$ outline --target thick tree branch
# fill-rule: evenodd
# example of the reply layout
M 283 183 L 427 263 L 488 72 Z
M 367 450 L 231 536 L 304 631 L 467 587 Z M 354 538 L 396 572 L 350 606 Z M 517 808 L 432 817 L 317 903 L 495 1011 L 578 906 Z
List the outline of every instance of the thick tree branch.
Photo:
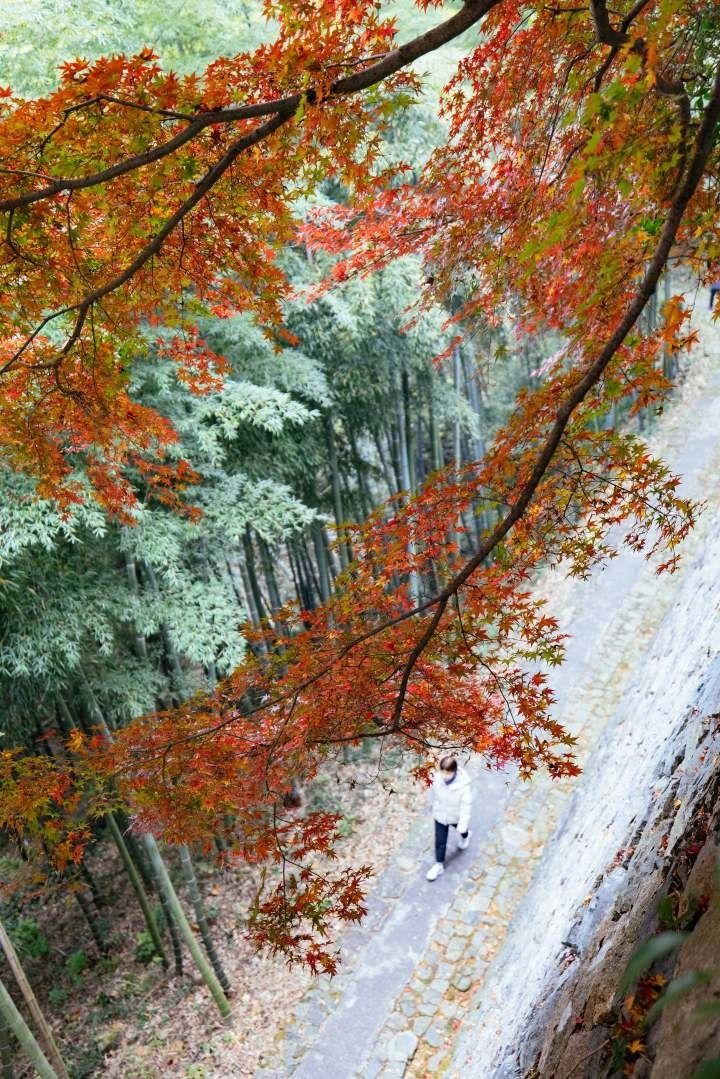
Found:
M 448 601 L 480 566 L 526 511 L 560 443 L 571 416 L 600 377 L 636 322 L 656 287 L 673 244 L 684 213 L 702 177 L 714 144 L 716 129 L 720 119 L 720 66 L 716 74 L 714 89 L 694 144 L 694 151 L 682 183 L 678 186 L 653 257 L 637 292 L 616 329 L 596 359 L 560 408 L 553 427 L 515 504 L 476 553 L 436 598 L 437 609 L 408 658 L 400 685 L 394 713 L 394 722 L 399 724 L 408 684 L 415 665 L 432 638 Z
M 508 512 L 473 556 L 439 593 L 391 619 L 387 619 L 348 641 L 328 663 L 308 677 L 272 699 L 242 713 L 242 717 L 234 713 L 201 731 L 169 741 L 157 753 L 166 754 L 170 749 L 209 737 L 247 717 L 283 703 L 321 681 L 340 662 L 361 645 L 391 628 L 429 611 L 433 612 L 403 666 L 403 673 L 390 724 L 376 732 L 379 737 L 402 730 L 402 711 L 412 672 L 431 640 L 449 603 L 522 517 L 530 505 L 554 457 L 572 415 L 598 381 L 639 317 L 656 287 L 674 242 L 685 211 L 701 180 L 713 147 L 716 129 L 720 121 L 720 68 L 718 68 L 712 94 L 694 143 L 693 153 L 683 179 L 672 201 L 655 251 L 635 296 L 607 343 L 560 407 L 551 430 L 538 455 L 531 473 Z M 329 738 L 321 743 L 326 745 L 334 739 Z M 350 736 L 343 740 L 355 740 L 355 736 Z
M 181 131 L 168 141 L 107 168 L 85 176 L 59 178 L 44 187 L 10 198 L 0 199 L 0 211 L 5 212 L 51 198 L 59 193 L 95 187 L 167 157 L 192 140 L 210 125 L 233 123 L 275 115 L 287 120 L 297 112 L 304 100 L 311 104 L 317 101 L 317 91 L 311 87 L 308 91 L 249 105 L 231 107 L 200 113 Z M 470 0 L 460 11 L 444 22 L 385 54 L 383 58 L 361 71 L 337 80 L 327 95 L 329 99 L 355 94 L 378 84 L 423 56 L 434 51 L 463 33 L 477 22 L 502 0 Z M 117 104 L 128 107 L 131 102 L 118 100 Z M 93 102 L 102 100 L 94 97 Z
M 598 42 L 616 48 L 620 47 L 627 39 L 627 34 L 612 27 L 604 0 L 590 0 L 590 10 Z
M 56 363 L 66 356 L 79 338 L 88 315 L 94 304 L 119 288 L 134 277 L 160 249 L 164 242 L 212 188 L 242 152 L 266 138 L 286 121 L 284 116 L 276 115 L 251 132 L 232 143 L 221 159 L 208 171 L 192 193 L 124 270 L 110 281 L 89 293 L 81 300 L 46 316 L 22 345 L 0 368 L 0 374 L 5 373 L 23 354 L 46 325 L 57 317 L 77 311 L 77 315 L 73 329 L 60 351 Z

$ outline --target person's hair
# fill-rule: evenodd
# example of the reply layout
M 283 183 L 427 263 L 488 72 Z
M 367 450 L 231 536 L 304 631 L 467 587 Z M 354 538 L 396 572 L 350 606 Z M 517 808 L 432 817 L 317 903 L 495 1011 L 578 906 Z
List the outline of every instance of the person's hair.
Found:
M 448 771 L 455 773 L 458 767 L 457 760 L 453 757 L 448 755 L 440 758 L 439 766 L 441 770 Z

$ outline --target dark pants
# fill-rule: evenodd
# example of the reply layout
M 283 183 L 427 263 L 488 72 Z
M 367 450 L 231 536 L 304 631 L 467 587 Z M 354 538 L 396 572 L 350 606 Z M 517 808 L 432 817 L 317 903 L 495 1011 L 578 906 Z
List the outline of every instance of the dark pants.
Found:
M 447 841 L 450 825 L 441 823 L 436 820 L 434 821 L 435 829 L 435 856 L 436 862 L 443 863 L 445 858 Z M 464 838 L 469 834 L 466 832 L 459 834 Z

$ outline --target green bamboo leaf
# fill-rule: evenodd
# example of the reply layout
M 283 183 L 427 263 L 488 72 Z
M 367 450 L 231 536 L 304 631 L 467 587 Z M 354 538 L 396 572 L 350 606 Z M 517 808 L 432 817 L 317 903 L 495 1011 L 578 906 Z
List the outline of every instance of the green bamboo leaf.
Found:
M 716 1018 L 720 1016 L 720 1001 L 714 1001 L 701 1005 L 696 1009 L 695 1014 L 699 1019 L 706 1018 Z
M 702 1063 L 698 1069 L 693 1074 L 692 1079 L 720 1079 L 720 1058 L 712 1058 Z
M 665 932 L 651 938 L 640 946 L 631 956 L 620 983 L 620 988 L 623 992 L 656 961 L 671 953 L 675 949 L 685 940 L 687 934 L 675 932 Z

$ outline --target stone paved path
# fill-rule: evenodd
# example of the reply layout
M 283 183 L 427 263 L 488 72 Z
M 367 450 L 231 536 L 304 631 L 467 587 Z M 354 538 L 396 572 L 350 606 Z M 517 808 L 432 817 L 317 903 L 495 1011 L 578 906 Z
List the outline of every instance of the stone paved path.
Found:
M 523 785 L 516 777 L 475 770 L 475 805 L 470 849 L 449 859 L 445 875 L 430 885 L 423 876 L 432 859 L 430 818 L 418 820 L 400 846 L 393 866 L 378 880 L 364 925 L 344 934 L 342 972 L 334 979 L 322 978 L 312 987 L 283 1031 L 275 1058 L 258 1073 L 258 1079 L 424 1079 L 451 1070 L 452 1047 L 467 1034 L 491 963 L 500 950 L 513 915 L 529 885 L 544 848 L 572 794 L 575 781 L 554 782 L 542 775 Z M 642 558 L 626 551 L 588 581 L 552 588 L 566 630 L 572 635 L 565 664 L 550 677 L 557 700 L 553 713 L 577 737 L 580 762 L 587 759 L 635 672 L 632 664 L 652 638 L 668 608 L 683 573 L 659 578 Z M 720 379 L 712 371 L 704 383 L 702 378 L 664 423 L 663 441 L 669 459 L 687 478 L 687 489 L 693 494 L 702 476 L 704 496 L 712 488 L 720 498 L 718 435 L 720 428 Z M 708 512 L 688 544 L 684 565 L 689 563 L 711 518 Z

